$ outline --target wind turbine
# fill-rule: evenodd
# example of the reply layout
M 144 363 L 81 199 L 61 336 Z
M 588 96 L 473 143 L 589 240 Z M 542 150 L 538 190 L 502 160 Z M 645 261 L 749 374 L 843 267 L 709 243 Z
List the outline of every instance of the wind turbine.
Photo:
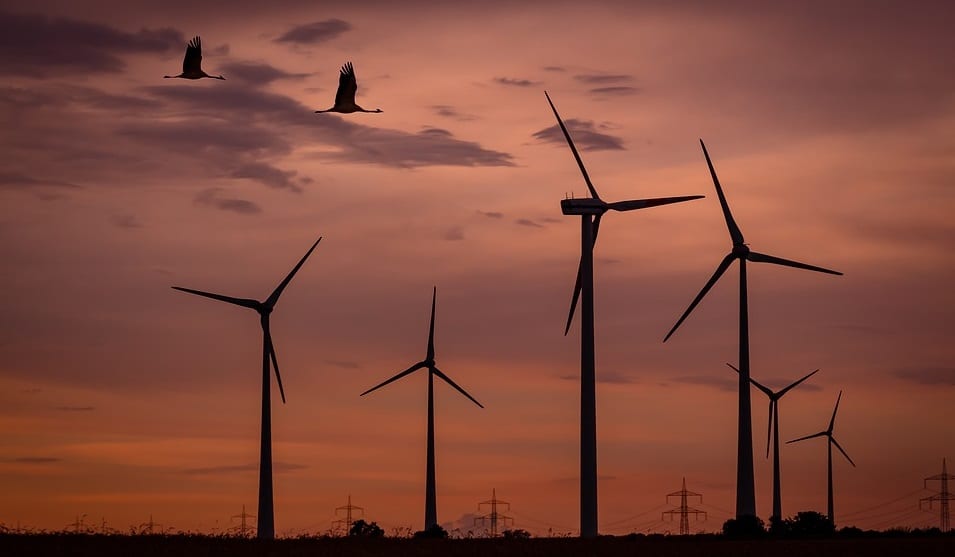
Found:
M 360 396 L 368 394 L 388 384 L 398 380 L 420 369 L 428 369 L 428 408 L 427 441 L 426 492 L 424 530 L 428 530 L 437 525 L 435 477 L 434 428 L 433 379 L 435 375 L 442 379 L 481 408 L 485 408 L 477 400 L 454 382 L 437 367 L 435 362 L 434 333 L 436 286 L 433 291 L 430 325 L 426 358 L 387 380 L 363 392 Z
M 269 317 L 283 291 L 322 239 L 320 236 L 307 252 L 265 301 L 233 297 L 175 286 L 173 289 L 225 302 L 258 311 L 263 334 L 262 389 L 262 418 L 259 473 L 259 486 L 257 524 L 257 538 L 262 539 L 274 539 L 274 517 L 271 448 L 271 410 L 270 387 L 270 360 L 274 370 L 283 404 L 285 403 L 285 396 L 270 330 Z
M 590 198 L 561 200 L 561 208 L 564 215 L 581 215 L 581 255 L 574 292 L 565 330 L 567 335 L 575 311 L 579 296 L 583 295 L 581 337 L 581 468 L 580 531 L 583 538 L 597 537 L 597 485 L 594 320 L 593 299 L 593 250 L 596 240 L 602 215 L 609 210 L 627 211 L 698 199 L 703 195 L 608 202 L 601 199 L 592 183 L 573 141 L 548 94 L 544 93 L 579 167 L 590 193 Z
M 856 467 L 853 461 L 835 439 L 833 435 L 834 422 L 842 394 L 840 390 L 832 416 L 827 429 L 818 433 L 795 439 L 787 442 L 787 444 L 797 442 L 816 437 L 826 437 L 828 441 L 827 445 L 828 453 L 828 520 L 835 526 L 834 515 L 833 492 L 832 457 L 832 446 L 835 445 L 852 466 Z
M 737 486 L 736 517 L 756 516 L 751 415 L 748 311 L 746 273 L 746 262 L 769 263 L 842 276 L 840 272 L 751 251 L 731 213 L 704 143 L 700 140 L 701 145 L 720 203 L 733 246 L 731 252 L 724 257 L 713 275 L 665 337 L 665 343 L 735 260 L 739 260 L 740 277 L 739 298 L 739 379 Z
M 769 398 L 768 428 L 767 435 L 767 449 L 766 456 L 769 457 L 770 447 L 770 437 L 772 437 L 773 457 L 773 513 L 770 520 L 782 520 L 781 505 L 781 485 L 780 478 L 779 445 L 778 402 L 786 393 L 817 373 L 817 369 L 779 391 L 773 391 L 750 377 L 750 382 Z M 727 363 L 729 367 L 739 373 L 739 369 Z

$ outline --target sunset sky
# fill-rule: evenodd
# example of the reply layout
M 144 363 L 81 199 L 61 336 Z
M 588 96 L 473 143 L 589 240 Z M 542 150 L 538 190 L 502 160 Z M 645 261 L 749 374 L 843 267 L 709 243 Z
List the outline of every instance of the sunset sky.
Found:
M 357 394 L 425 357 L 431 288 L 437 285 L 437 364 L 487 407 L 482 411 L 441 381 L 436 384 L 438 519 L 465 532 L 492 489 L 511 505 L 515 526 L 540 533 L 578 530 L 579 323 L 562 336 L 580 251 L 579 219 L 561 215 L 559 200 L 587 190 L 544 97 L 547 89 L 568 125 L 598 190 L 606 201 L 702 193 L 705 200 L 605 216 L 595 254 L 599 520 L 601 533 L 678 530 L 657 520 L 684 476 L 711 516 L 693 529 L 717 530 L 735 507 L 736 375 L 738 275 L 735 265 L 666 344 L 661 340 L 732 246 L 699 145 L 705 140 L 736 220 L 754 250 L 842 271 L 842 278 L 757 263 L 748 266 L 753 378 L 778 388 L 819 367 L 821 372 L 780 401 L 783 440 L 825 430 L 839 390 L 844 391 L 834 434 L 858 466 L 835 458 L 836 523 L 867 528 L 937 524 L 937 515 L 917 512 L 923 478 L 955 467 L 955 98 L 955 9 L 950 2 L 719 2 L 399 2 L 35 0 L 0 9 L 0 297 L 0 523 L 59 530 L 78 517 L 123 529 L 148 521 L 205 532 L 231 527 L 230 516 L 256 508 L 262 337 L 254 312 L 173 291 L 175 285 L 263 300 L 319 236 L 325 237 L 278 303 L 270 322 L 288 401 L 284 407 L 272 382 L 276 533 L 325 532 L 348 495 L 387 531 L 423 525 L 427 377 L 421 372 L 360 399 Z M 826 509 L 826 442 L 818 439 L 782 447 L 783 513 Z M 765 458 L 767 398 L 752 392 L 758 514 L 770 515 L 772 461 Z M 382 114 L 313 114 L 332 105 L 340 65 L 353 61 L 359 84 L 357 103 Z M 227 80 L 162 80 L 180 71 L 186 40 L 202 35 L 204 69 Z

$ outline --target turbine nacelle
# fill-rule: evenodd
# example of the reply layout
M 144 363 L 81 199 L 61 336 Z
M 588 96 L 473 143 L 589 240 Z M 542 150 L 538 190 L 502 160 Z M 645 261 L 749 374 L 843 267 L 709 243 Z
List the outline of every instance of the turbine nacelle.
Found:
M 607 204 L 600 199 L 586 198 L 561 199 L 561 209 L 563 214 L 568 215 L 601 215 L 608 210 Z

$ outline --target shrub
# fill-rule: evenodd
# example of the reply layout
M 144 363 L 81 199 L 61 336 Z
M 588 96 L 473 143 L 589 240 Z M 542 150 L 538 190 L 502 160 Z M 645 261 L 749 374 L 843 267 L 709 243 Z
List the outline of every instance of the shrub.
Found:
M 763 521 L 759 517 L 746 515 L 736 519 L 729 519 L 723 525 L 722 531 L 725 536 L 735 538 L 752 538 L 764 536 L 766 532 Z
M 501 535 L 506 539 L 530 539 L 530 533 L 523 529 L 509 529 L 511 530 L 505 530 Z
M 361 519 L 359 519 L 353 523 L 348 535 L 353 537 L 376 538 L 380 538 L 384 536 L 384 530 L 374 522 L 368 523 Z
M 439 525 L 435 524 L 428 529 L 416 532 L 413 537 L 416 539 L 426 539 L 430 538 L 435 539 L 446 539 L 449 537 L 447 531 Z

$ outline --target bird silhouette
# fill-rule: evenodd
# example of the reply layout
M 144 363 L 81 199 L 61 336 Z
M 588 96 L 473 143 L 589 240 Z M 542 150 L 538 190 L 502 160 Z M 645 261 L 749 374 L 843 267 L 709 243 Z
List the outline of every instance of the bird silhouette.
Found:
M 226 79 L 221 75 L 215 76 L 207 74 L 201 69 L 201 62 L 202 58 L 201 51 L 201 40 L 199 36 L 195 36 L 187 45 L 183 61 L 183 71 L 178 75 L 171 76 L 167 75 L 163 78 L 174 78 L 191 79 L 210 78 L 224 80 Z
M 357 89 L 357 82 L 352 62 L 348 62 L 340 69 L 339 84 L 333 107 L 325 110 L 316 110 L 315 113 L 335 112 L 344 113 L 364 112 L 369 113 L 381 113 L 382 109 L 368 110 L 363 108 L 355 103 L 355 97 Z

